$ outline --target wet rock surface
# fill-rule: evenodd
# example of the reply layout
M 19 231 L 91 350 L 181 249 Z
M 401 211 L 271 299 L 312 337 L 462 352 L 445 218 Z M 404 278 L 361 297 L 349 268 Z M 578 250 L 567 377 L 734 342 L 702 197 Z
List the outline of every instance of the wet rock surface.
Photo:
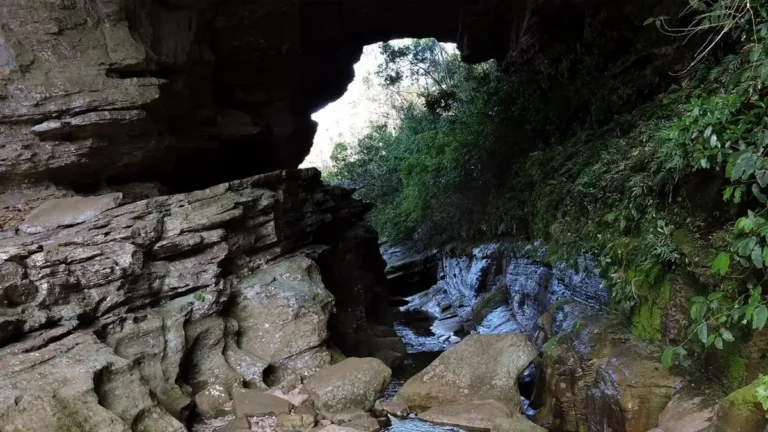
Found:
M 475 330 L 482 334 L 520 333 L 525 334 L 539 345 L 548 338 L 572 327 L 579 316 L 589 312 L 606 308 L 609 300 L 609 293 L 586 259 L 582 261 L 583 273 L 560 265 L 553 267 L 529 257 L 525 246 L 511 247 L 493 243 L 479 246 L 466 256 L 444 255 L 439 262 L 439 280 L 435 286 L 410 298 L 405 310 L 421 310 L 431 315 L 437 320 L 434 327 L 450 329 L 449 333 Z
M 583 320 L 577 329 L 563 335 L 550 346 L 543 357 L 537 363 L 541 383 L 537 383 L 537 394 L 531 405 L 537 410 L 535 422 L 549 429 L 568 431 L 599 430 L 607 425 L 627 431 L 646 431 L 655 427 L 658 423 L 659 417 L 681 383 L 681 379 L 663 370 L 659 362 L 660 354 L 659 349 L 632 336 L 630 332 L 619 324 L 601 316 L 593 316 Z

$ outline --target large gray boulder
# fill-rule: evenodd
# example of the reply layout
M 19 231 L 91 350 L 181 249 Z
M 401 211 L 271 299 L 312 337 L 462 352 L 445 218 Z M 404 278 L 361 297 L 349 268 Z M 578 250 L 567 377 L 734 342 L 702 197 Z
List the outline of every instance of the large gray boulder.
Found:
M 319 371 L 307 380 L 304 387 L 314 402 L 317 409 L 324 414 L 337 414 L 372 410 L 376 400 L 383 391 L 389 382 L 391 371 L 382 361 L 374 358 L 348 358 L 348 359 Z
M 409 379 L 396 396 L 395 400 L 418 412 L 440 405 L 491 399 L 496 400 L 515 413 L 520 410 L 521 406 L 517 383 L 518 376 L 537 356 L 538 350 L 524 335 L 516 334 L 492 335 L 482 335 L 472 334 L 454 347 L 445 352 L 420 373 Z
M 328 336 L 327 324 L 334 307 L 334 297 L 323 284 L 318 266 L 305 256 L 297 255 L 273 263 L 240 280 L 234 287 L 234 305 L 230 315 L 239 323 L 238 347 L 276 366 L 296 369 L 302 377 L 306 377 L 323 367 L 330 365 L 330 355 L 323 345 Z M 307 352 L 314 349 L 313 353 Z

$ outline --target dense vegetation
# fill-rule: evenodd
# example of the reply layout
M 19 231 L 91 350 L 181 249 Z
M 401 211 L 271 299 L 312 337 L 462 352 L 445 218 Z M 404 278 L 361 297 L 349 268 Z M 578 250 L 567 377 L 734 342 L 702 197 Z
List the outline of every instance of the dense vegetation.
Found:
M 653 340 L 661 339 L 663 313 L 677 297 L 685 298 L 683 328 L 668 335 L 663 363 L 701 361 L 722 365 L 720 373 L 734 389 L 746 385 L 745 360 L 753 330 L 762 330 L 768 319 L 765 290 L 768 264 L 768 157 L 768 58 L 768 18 L 765 1 L 725 0 L 711 4 L 692 0 L 678 29 L 668 18 L 649 19 L 649 28 L 673 45 L 686 38 L 686 46 L 675 45 L 675 55 L 686 60 L 673 78 L 658 80 L 655 95 L 639 91 L 641 72 L 610 81 L 617 60 L 602 58 L 599 48 L 576 57 L 566 52 L 541 55 L 509 73 L 494 64 L 462 66 L 454 55 L 435 56 L 435 44 L 422 42 L 400 49 L 385 45 L 381 78 L 396 91 L 404 78 L 392 66 L 406 64 L 413 70 L 443 70 L 439 76 L 420 76 L 419 97 L 397 102 L 398 123 L 378 125 L 358 142 L 339 144 L 334 152 L 335 169 L 328 178 L 356 185 L 360 196 L 377 204 L 371 220 L 389 240 L 414 239 L 437 247 L 505 235 L 542 240 L 553 260 L 571 260 L 586 253 L 593 255 L 612 291 L 614 309 L 628 318 L 636 335 Z M 713 360 L 703 354 L 711 346 L 725 351 Z M 758 388 L 768 401 L 768 382 Z

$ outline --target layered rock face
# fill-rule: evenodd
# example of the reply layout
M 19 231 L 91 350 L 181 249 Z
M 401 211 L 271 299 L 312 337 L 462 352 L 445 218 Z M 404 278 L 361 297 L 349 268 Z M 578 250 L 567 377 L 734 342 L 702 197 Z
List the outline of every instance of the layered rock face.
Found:
M 410 298 L 411 302 L 405 310 L 419 309 L 431 314 L 440 322 L 456 321 L 467 331 L 475 330 L 487 334 L 512 332 L 526 334 L 539 345 L 543 344 L 548 338 L 572 327 L 579 316 L 608 306 L 609 293 L 596 273 L 590 270 L 589 262 L 584 263 L 585 272 L 578 272 L 564 266 L 553 267 L 527 255 L 522 247 L 510 247 L 495 243 L 481 245 L 473 249 L 470 254 L 459 256 L 446 254 L 439 258 L 438 280 L 435 286 Z
M 184 430 L 177 419 L 184 420 L 196 395 L 213 395 L 241 387 L 281 386 L 290 389 L 332 361 L 327 347 L 329 321 L 336 308 L 333 292 L 344 294 L 345 286 L 333 286 L 336 260 L 345 261 L 353 276 L 367 282 L 384 276 L 366 261 L 381 262 L 374 233 L 360 222 L 367 208 L 342 189 L 323 187 L 316 169 L 277 172 L 228 183 L 197 192 L 152 198 L 122 205 L 122 193 L 49 200 L 28 215 L 15 232 L 0 242 L 0 343 L 6 345 L 0 354 L 4 373 L 0 381 L 0 428 L 28 430 Z M 347 258 L 342 249 L 318 241 L 330 238 L 347 238 L 352 251 L 367 251 L 362 257 Z M 359 331 L 373 333 L 372 329 L 387 324 L 354 311 Z M 43 421 L 29 413 L 43 409 L 54 414 Z M 364 354 L 369 355 L 383 351 L 373 340 Z M 343 308 L 335 319 L 348 320 L 344 314 L 354 313 Z M 360 337 L 352 332 L 339 337 Z

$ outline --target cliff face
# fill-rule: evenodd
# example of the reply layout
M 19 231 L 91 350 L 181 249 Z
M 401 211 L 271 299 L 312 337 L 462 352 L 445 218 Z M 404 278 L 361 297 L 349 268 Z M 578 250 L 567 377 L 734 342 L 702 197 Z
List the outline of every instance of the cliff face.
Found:
M 360 221 L 368 207 L 350 197 L 349 191 L 323 186 L 315 169 L 276 172 L 226 183 L 196 192 L 150 198 L 125 204 L 121 193 L 49 200 L 28 215 L 16 234 L 0 240 L 0 347 L 0 361 L 4 372 L 0 378 L 0 428 L 31 430 L 124 430 L 127 424 L 138 430 L 184 430 L 176 420 L 185 420 L 193 397 L 216 385 L 223 389 L 281 387 L 290 389 L 320 368 L 330 365 L 328 322 L 332 319 L 356 325 L 333 339 L 341 345 L 352 345 L 364 336 L 356 354 L 396 361 L 403 349 L 386 321 L 370 304 L 374 294 L 386 305 L 386 289 L 376 233 Z M 42 419 L 32 413 L 41 410 L 55 414 Z M 364 300 L 356 293 L 361 286 L 370 294 Z M 335 276 L 343 268 L 346 279 Z
M 353 74 L 352 66 L 365 44 L 399 35 L 435 36 L 448 41 L 455 38 L 459 22 L 460 2 L 362 2 L 342 1 L 320 2 L 254 0 L 200 1 L 112 0 L 9 1 L 0 5 L 0 139 L 0 183 L 7 194 L 11 184 L 44 180 L 52 184 L 39 194 L 61 194 L 70 187 L 87 189 L 104 181 L 112 183 L 153 180 L 183 192 L 278 169 L 296 167 L 307 154 L 316 128 L 309 114 L 343 93 Z
M 510 66 L 552 46 L 574 51 L 594 42 L 607 40 L 631 48 L 637 28 L 653 5 L 635 1 L 615 3 L 595 0 L 574 4 L 557 0 L 518 2 L 502 0 L 290 1 L 240 0 L 6 0 L 0 4 L 0 159 L 0 229 L 10 229 L 42 199 L 96 192 L 108 185 L 134 185 L 185 192 L 278 169 L 296 167 L 308 153 L 316 126 L 309 114 L 341 95 L 353 76 L 353 66 L 365 44 L 398 37 L 431 37 L 458 43 L 466 61 L 505 59 Z

